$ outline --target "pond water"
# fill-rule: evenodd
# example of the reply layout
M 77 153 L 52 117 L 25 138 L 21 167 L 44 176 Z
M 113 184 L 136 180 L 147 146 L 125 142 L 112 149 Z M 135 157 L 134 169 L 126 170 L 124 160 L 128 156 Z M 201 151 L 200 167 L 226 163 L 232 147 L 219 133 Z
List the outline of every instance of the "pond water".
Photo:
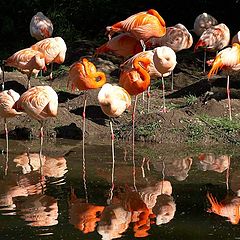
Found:
M 121 142 L 115 143 L 115 165 L 113 170 L 110 144 L 90 142 L 85 147 L 85 162 L 82 157 L 82 146 L 80 141 L 73 141 L 59 140 L 54 143 L 45 143 L 43 147 L 43 153 L 41 165 L 39 159 L 39 143 L 34 141 L 18 141 L 10 140 L 8 162 L 4 153 L 0 157 L 0 239 L 133 239 L 137 238 L 158 239 L 240 239 L 240 233 L 238 223 L 240 216 L 239 206 L 240 202 L 238 195 L 240 188 L 240 169 L 239 158 L 240 154 L 237 147 L 231 146 L 164 146 L 160 144 L 136 144 L 133 162 L 131 143 Z M 0 142 L 1 149 L 5 149 L 5 142 L 3 138 Z

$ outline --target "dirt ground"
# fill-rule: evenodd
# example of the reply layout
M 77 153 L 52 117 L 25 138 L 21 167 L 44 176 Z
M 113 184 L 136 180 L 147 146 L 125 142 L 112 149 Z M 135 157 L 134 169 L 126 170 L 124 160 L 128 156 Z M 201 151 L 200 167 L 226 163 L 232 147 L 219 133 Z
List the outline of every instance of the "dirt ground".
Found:
M 209 68 L 203 74 L 203 54 L 200 50 L 198 53 L 194 53 L 192 48 L 177 53 L 177 65 L 173 72 L 174 91 L 171 91 L 171 76 L 165 78 L 166 86 L 166 101 L 168 110 L 167 114 L 160 111 L 163 103 L 162 99 L 161 79 L 151 79 L 150 112 L 147 112 L 147 97 L 138 96 L 135 130 L 136 137 L 136 141 L 148 141 L 160 143 L 166 143 L 201 142 L 206 144 L 216 142 L 225 143 L 223 142 L 239 143 L 240 137 L 238 126 L 240 115 L 240 94 L 239 83 L 240 73 L 233 73 L 230 78 L 232 112 L 233 122 L 228 121 L 228 103 L 226 97 L 226 77 L 222 71 L 208 82 L 207 75 Z M 49 82 L 47 72 L 41 77 L 31 79 L 31 86 L 42 85 L 49 85 L 53 87 L 57 93 L 59 98 L 59 103 L 58 114 L 56 118 L 52 118 L 47 120 L 44 127 L 45 134 L 45 138 L 52 139 L 58 138 L 75 139 L 82 139 L 82 122 L 83 100 L 83 92 L 77 91 L 73 92 L 67 88 L 68 78 L 68 70 L 70 65 L 81 57 L 87 57 L 93 61 L 99 70 L 104 71 L 107 75 L 107 82 L 118 84 L 119 65 L 123 60 L 109 54 L 104 54 L 94 59 L 90 58 L 94 52 L 96 45 L 85 41 L 80 41 L 73 46 L 68 52 L 65 65 L 60 66 L 54 65 L 55 70 L 53 74 L 54 80 Z M 97 100 L 97 96 L 99 89 L 87 91 L 86 126 L 86 140 L 94 139 L 109 140 L 110 136 L 109 121 L 108 117 L 102 112 Z M 35 120 L 31 119 L 25 114 L 8 120 L 9 137 L 16 139 L 23 139 L 38 138 L 40 124 Z M 132 131 L 132 107 L 126 111 L 122 116 L 114 120 L 114 129 L 116 138 L 123 139 L 131 139 Z M 13 89 L 21 94 L 26 90 L 27 77 L 18 71 L 10 69 L 6 69 L 5 76 L 5 89 Z M 0 133 L 3 139 L 5 136 L 4 129 L 2 124 Z

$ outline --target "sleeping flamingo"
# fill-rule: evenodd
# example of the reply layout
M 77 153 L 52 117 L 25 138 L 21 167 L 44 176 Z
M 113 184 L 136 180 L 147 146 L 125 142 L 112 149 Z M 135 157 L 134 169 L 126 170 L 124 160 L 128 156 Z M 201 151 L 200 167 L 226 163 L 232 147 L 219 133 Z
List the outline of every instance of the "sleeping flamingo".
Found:
M 43 39 L 51 37 L 53 32 L 53 25 L 50 19 L 47 17 L 41 12 L 37 12 L 32 18 L 30 24 L 30 32 L 31 36 L 38 40 L 38 41 Z
M 53 63 L 61 64 L 65 61 L 65 57 L 67 49 L 67 47 L 65 41 L 60 37 L 55 37 L 53 38 L 46 38 L 38 42 L 31 46 L 31 49 L 37 50 L 44 53 L 46 65 L 51 64 L 51 68 L 49 77 L 50 77 L 51 80 L 53 78 L 52 74 L 53 68 Z
M 115 36 L 112 38 L 106 43 L 97 48 L 95 53 L 96 55 L 109 52 L 113 53 L 114 55 L 126 58 L 142 51 L 142 48 L 140 42 L 130 33 L 120 33 L 119 35 Z
M 84 57 L 81 61 L 78 61 L 72 64 L 69 70 L 69 80 L 68 85 L 69 83 L 72 87 L 72 91 L 76 88 L 81 91 L 83 90 L 84 92 L 84 100 L 82 117 L 83 121 L 82 134 L 83 140 L 82 144 L 83 164 L 85 163 L 85 148 L 84 150 L 85 142 L 85 136 L 86 110 L 87 94 L 87 90 L 96 89 L 102 87 L 106 82 L 106 77 L 104 73 L 97 70 L 94 64 Z
M 31 49 L 32 48 L 27 48 L 18 51 L 4 61 L 4 65 L 16 68 L 21 72 L 27 75 L 28 81 L 27 86 L 28 90 L 31 86 L 30 81 L 32 73 L 33 74 L 37 75 L 40 70 L 46 70 L 45 59 L 45 54 L 37 50 Z
M 113 196 L 114 184 L 114 168 L 115 164 L 114 143 L 114 135 L 112 123 L 112 118 L 119 117 L 124 111 L 130 107 L 131 103 L 131 98 L 129 94 L 124 88 L 107 83 L 102 86 L 102 87 L 98 94 L 98 99 L 100 106 L 102 110 L 110 119 L 110 123 L 112 146 L 112 188 L 111 188 L 109 200 L 111 201 Z
M 143 51 L 145 51 L 145 42 L 152 37 L 159 37 L 163 36 L 166 32 L 166 28 L 164 19 L 163 19 L 157 11 L 153 9 L 149 9 L 148 11 L 140 12 L 133 15 L 122 21 L 116 23 L 111 26 L 106 27 L 108 34 L 110 40 L 111 38 L 114 33 L 121 32 L 128 32 L 132 34 L 134 36 L 140 41 L 143 48 Z
M 198 41 L 195 45 L 194 50 L 195 53 L 198 49 L 199 48 L 203 48 L 204 50 L 204 65 L 203 72 L 205 72 L 206 58 L 206 51 L 215 52 L 217 52 L 227 46 L 229 46 L 228 45 L 230 41 L 230 31 L 228 27 L 223 23 L 213 26 L 210 27 L 203 32 Z
M 16 116 L 22 114 L 22 112 L 17 112 L 13 107 L 15 103 L 20 97 L 20 95 L 16 92 L 14 90 L 10 89 L 11 90 L 5 90 L 1 92 L 0 93 L 0 117 L 3 118 L 4 118 L 4 126 L 6 138 L 6 162 L 5 175 L 7 175 L 7 171 L 8 165 L 7 166 L 8 160 L 8 145 L 9 147 L 8 140 L 8 133 L 7 122 L 7 118 L 11 118 Z

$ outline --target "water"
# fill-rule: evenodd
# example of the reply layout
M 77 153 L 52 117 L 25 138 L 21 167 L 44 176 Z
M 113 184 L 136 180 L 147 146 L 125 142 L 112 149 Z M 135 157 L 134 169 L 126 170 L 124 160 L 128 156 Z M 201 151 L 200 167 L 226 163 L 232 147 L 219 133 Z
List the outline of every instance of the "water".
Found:
M 86 145 L 85 166 L 82 159 L 82 146 L 80 141 L 73 141 L 59 140 L 55 143 L 45 143 L 43 147 L 42 168 L 39 159 L 39 143 L 34 141 L 9 141 L 9 159 L 7 163 L 5 154 L 0 155 L 0 239 L 115 239 L 135 239 L 139 237 L 146 239 L 240 239 L 239 225 L 233 223 L 238 220 L 238 216 L 240 203 L 237 193 L 240 188 L 240 172 L 238 148 L 233 146 L 168 146 L 149 144 L 136 144 L 135 155 L 135 163 L 132 162 L 132 152 L 130 143 L 115 143 L 115 159 L 114 186 L 111 182 L 112 170 L 111 148 L 110 144 L 92 142 Z M 225 217 L 206 211 L 212 206 L 207 198 L 207 193 L 211 193 L 220 202 L 227 196 L 234 201 L 225 214 L 232 218 Z M 5 146 L 5 141 L 1 140 L 0 145 L 3 150 Z

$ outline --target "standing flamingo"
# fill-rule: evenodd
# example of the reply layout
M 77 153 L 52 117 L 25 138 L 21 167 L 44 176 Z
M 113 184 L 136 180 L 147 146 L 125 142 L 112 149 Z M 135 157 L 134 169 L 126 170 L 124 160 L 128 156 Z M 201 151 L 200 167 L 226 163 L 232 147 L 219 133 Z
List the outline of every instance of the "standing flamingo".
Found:
M 228 45 L 230 41 L 230 31 L 228 27 L 224 24 L 223 23 L 213 26 L 210 27 L 203 32 L 199 39 L 194 48 L 194 52 L 196 52 L 199 47 L 203 48 L 204 50 L 204 67 L 203 72 L 205 72 L 206 58 L 206 51 L 216 52 L 222 49 Z
M 31 36 L 38 40 L 38 41 L 43 39 L 51 37 L 53 32 L 53 25 L 50 19 L 47 17 L 41 12 L 37 12 L 37 14 L 32 17 L 30 24 L 30 32 Z
M 16 116 L 22 114 L 22 112 L 17 112 L 13 107 L 15 103 L 20 97 L 20 95 L 16 92 L 14 90 L 10 89 L 11 90 L 7 90 L 0 92 L 0 117 L 4 118 L 4 126 L 6 138 L 6 162 L 8 163 L 8 137 L 7 118 L 15 117 Z M 6 164 L 5 173 L 5 176 L 7 173 L 7 166 L 8 165 Z
M 98 99 L 100 106 L 102 110 L 110 119 L 110 124 L 112 144 L 112 187 L 110 193 L 110 200 L 111 202 L 113 196 L 114 182 L 114 167 L 115 163 L 114 144 L 114 134 L 112 124 L 112 118 L 119 117 L 126 109 L 130 107 L 131 103 L 131 98 L 128 92 L 123 88 L 119 86 L 115 86 L 108 83 L 107 83 L 102 86 L 102 87 L 98 94 Z
M 73 90 L 76 88 L 81 91 L 82 89 L 84 92 L 84 101 L 82 117 L 83 121 L 83 125 L 82 132 L 83 136 L 82 146 L 83 164 L 85 164 L 85 152 L 84 148 L 85 144 L 85 131 L 86 113 L 85 115 L 86 110 L 86 106 L 87 98 L 86 91 L 90 89 L 96 89 L 102 87 L 106 82 L 106 77 L 104 73 L 97 70 L 94 64 L 86 59 L 87 58 L 84 58 L 80 61 L 78 61 L 72 64 L 69 71 L 69 83 L 67 84 L 71 84 Z
M 185 49 L 189 49 L 192 46 L 193 42 L 193 38 L 191 34 L 183 24 L 179 23 L 171 27 L 167 27 L 165 35 L 161 37 L 155 38 L 151 38 L 146 42 L 146 46 L 152 48 L 153 48 L 161 46 L 165 46 L 169 47 L 175 51 L 175 53 Z M 173 70 L 172 73 L 172 80 L 171 89 L 173 92 Z
M 40 149 L 39 153 L 41 168 L 42 166 L 42 155 L 43 135 L 44 137 L 43 130 L 43 125 L 45 120 L 49 117 L 56 117 L 57 115 L 58 103 L 58 97 L 56 92 L 49 86 L 37 86 L 29 89 L 21 95 L 18 101 L 16 101 L 14 108 L 18 111 L 22 111 L 27 113 L 30 117 L 37 120 L 41 123 L 40 132 Z
M 175 67 L 177 62 L 176 61 L 176 55 L 174 51 L 170 48 L 166 46 L 161 46 L 163 47 L 158 47 L 148 51 L 138 53 L 121 65 L 122 71 L 125 72 L 129 70 L 133 69 L 133 63 L 136 58 L 141 57 L 139 56 L 149 58 L 150 62 L 148 70 L 150 77 L 161 77 L 162 79 L 163 102 L 163 112 L 166 112 L 165 101 L 165 88 L 164 77 L 169 76 Z M 148 112 L 149 110 L 149 101 L 148 103 Z M 149 87 L 148 90 L 149 92 Z
M 219 69 L 222 69 L 226 71 L 227 73 L 227 88 L 226 88 L 228 100 L 229 116 L 230 120 L 232 120 L 232 116 L 231 105 L 230 96 L 229 79 L 229 75 L 231 71 L 239 71 L 240 69 L 240 45 L 237 43 L 235 43 L 231 46 L 233 47 L 228 47 L 219 52 L 212 63 L 212 67 L 208 74 L 208 78 L 210 79 L 213 75 L 217 73 Z
M 96 49 L 96 54 L 102 54 L 100 53 L 110 52 L 117 56 L 123 57 L 125 58 L 133 55 L 142 51 L 142 48 L 140 42 L 130 33 L 122 33 L 112 38 L 106 43 L 102 45 Z
M 45 60 L 45 54 L 37 50 L 31 49 L 32 48 L 27 48 L 18 51 L 4 61 L 4 65 L 17 68 L 19 71 L 27 75 L 28 79 L 27 88 L 31 88 L 30 83 L 31 75 L 33 74 L 37 75 L 39 71 L 43 69 L 44 70 L 46 69 Z
M 194 27 L 193 31 L 194 31 L 196 35 L 200 37 L 204 31 L 210 27 L 218 24 L 218 22 L 213 16 L 205 12 L 197 16 L 194 22 Z
M 51 68 L 49 77 L 50 77 L 51 80 L 53 78 L 52 74 L 53 68 L 53 63 L 56 63 L 61 64 L 65 61 L 65 57 L 67 49 L 67 47 L 65 41 L 60 37 L 56 37 L 52 38 L 47 38 L 40 41 L 31 46 L 32 49 L 37 50 L 44 53 L 45 55 L 45 61 L 47 65 L 50 64 L 51 64 Z
M 138 94 L 142 93 L 147 90 L 150 84 L 150 76 L 148 70 L 149 64 L 150 66 L 151 61 L 149 58 L 143 57 L 139 56 L 141 57 L 136 57 L 133 61 L 133 68 L 129 70 L 121 72 L 119 82 L 120 86 L 121 86 L 131 95 L 135 95 L 135 99 L 134 106 L 132 114 L 132 153 L 133 153 L 132 157 L 134 166 L 135 166 L 134 155 L 135 130 L 135 115 L 137 103 L 137 98 Z M 134 181 L 134 186 L 136 190 L 136 188 L 135 183 Z
M 166 32 L 166 28 L 164 19 L 163 19 L 157 11 L 153 9 L 150 9 L 150 10 L 142 12 L 137 13 L 133 15 L 122 21 L 116 23 L 111 26 L 106 27 L 106 29 L 108 33 L 109 39 L 111 39 L 112 35 L 117 32 L 129 32 L 134 36 L 140 41 L 143 48 L 143 51 L 145 51 L 145 42 L 152 37 L 159 37 L 163 36 Z

